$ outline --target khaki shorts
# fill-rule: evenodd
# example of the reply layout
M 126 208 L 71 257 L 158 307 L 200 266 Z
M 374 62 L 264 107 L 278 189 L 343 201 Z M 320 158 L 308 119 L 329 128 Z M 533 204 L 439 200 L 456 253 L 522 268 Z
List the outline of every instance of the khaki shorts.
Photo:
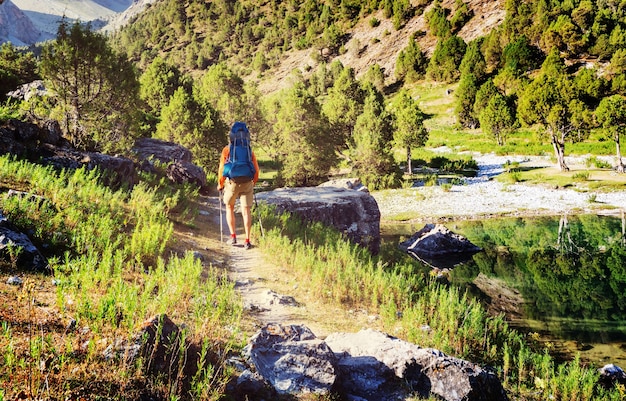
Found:
M 227 179 L 225 183 L 224 190 L 224 203 L 231 206 L 234 206 L 237 198 L 240 198 L 240 203 L 242 208 L 247 207 L 252 207 L 253 203 L 254 187 L 254 183 L 252 180 L 248 182 L 242 183 L 237 183 L 229 179 Z

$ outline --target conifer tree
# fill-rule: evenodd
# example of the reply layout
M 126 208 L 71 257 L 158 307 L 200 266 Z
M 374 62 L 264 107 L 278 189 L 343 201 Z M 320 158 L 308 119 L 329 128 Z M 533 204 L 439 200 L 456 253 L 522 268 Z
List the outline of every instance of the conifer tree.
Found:
M 134 67 L 129 61 L 114 52 L 109 45 L 105 36 L 77 23 L 69 25 L 64 20 L 59 26 L 56 40 L 44 46 L 41 58 L 41 73 L 52 93 L 56 108 L 61 118 L 63 131 L 73 145 L 84 150 L 123 151 L 130 149 L 133 138 L 137 133 L 136 125 L 137 119 L 136 115 L 139 85 Z
M 329 122 L 321 112 L 321 107 L 314 97 L 308 92 L 302 82 L 298 82 L 291 89 L 283 91 L 276 102 L 273 111 L 275 120 L 271 121 L 276 139 L 276 149 L 280 166 L 277 178 L 277 182 L 281 185 L 296 186 L 315 186 L 328 179 L 330 169 L 335 166 L 337 162 L 336 144 L 337 138 L 330 134 L 331 130 Z
M 563 171 L 568 171 L 569 169 L 565 162 L 565 145 L 567 141 L 573 141 L 582 139 L 590 126 L 589 111 L 585 104 L 580 100 L 579 95 L 572 80 L 566 72 L 564 65 L 555 48 L 548 56 L 542 65 L 539 75 L 529 84 L 520 96 L 518 108 L 518 115 L 521 120 L 528 125 L 537 124 L 546 131 L 553 147 L 559 168 Z
M 373 190 L 398 187 L 401 177 L 401 172 L 396 163 L 392 154 L 393 140 L 393 121 L 392 116 L 385 108 L 381 94 L 371 87 L 366 98 L 362 114 L 358 117 L 354 128 L 352 145 L 349 153 L 351 158 L 353 169 L 364 184 Z

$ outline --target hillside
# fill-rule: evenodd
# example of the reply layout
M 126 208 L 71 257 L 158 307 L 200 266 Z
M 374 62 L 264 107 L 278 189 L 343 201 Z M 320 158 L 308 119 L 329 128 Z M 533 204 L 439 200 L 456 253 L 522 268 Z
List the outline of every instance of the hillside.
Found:
M 420 47 L 428 56 L 432 55 L 438 39 L 428 32 L 425 14 L 432 7 L 432 3 L 423 14 L 414 17 L 403 27 L 399 30 L 394 29 L 392 20 L 383 17 L 383 12 L 379 11 L 370 17 L 362 19 L 349 32 L 350 38 L 345 47 L 349 51 L 334 58 L 346 66 L 354 69 L 357 77 L 362 76 L 371 65 L 378 64 L 384 71 L 387 85 L 392 84 L 396 60 L 399 52 L 406 47 L 410 36 L 415 32 L 426 32 L 418 40 Z M 470 0 L 466 3 L 475 16 L 462 28 L 458 34 L 467 44 L 472 40 L 487 34 L 503 22 L 505 17 L 504 0 Z M 312 49 L 292 50 L 283 55 L 279 65 L 273 68 L 259 82 L 259 88 L 263 94 L 289 85 L 289 77 L 294 69 L 304 70 L 308 66 L 315 68 L 317 63 L 311 58 Z M 455 0 L 443 0 L 442 6 L 451 10 L 455 10 Z M 380 25 L 376 27 L 371 27 L 369 21 L 373 16 L 380 20 Z

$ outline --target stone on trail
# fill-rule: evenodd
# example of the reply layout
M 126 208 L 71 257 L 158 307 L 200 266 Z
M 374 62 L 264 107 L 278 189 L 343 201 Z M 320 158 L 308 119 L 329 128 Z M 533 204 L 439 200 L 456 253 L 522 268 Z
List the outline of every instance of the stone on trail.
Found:
M 268 324 L 252 337 L 244 350 L 245 357 L 250 360 L 260 375 L 273 386 L 278 393 L 295 395 L 304 393 L 329 394 L 336 380 L 335 363 L 335 357 L 333 353 L 323 340 L 318 339 L 309 329 L 303 326 L 291 325 Z

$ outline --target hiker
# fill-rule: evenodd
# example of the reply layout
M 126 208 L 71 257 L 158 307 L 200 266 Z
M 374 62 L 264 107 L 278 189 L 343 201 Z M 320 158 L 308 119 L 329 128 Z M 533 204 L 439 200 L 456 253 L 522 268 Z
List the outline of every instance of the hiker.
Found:
M 254 188 L 259 176 L 259 168 L 257 160 L 250 146 L 250 134 L 245 122 L 235 122 L 231 128 L 229 136 L 229 144 L 223 148 L 220 159 L 218 174 L 218 190 L 223 196 L 223 201 L 226 206 L 226 219 L 230 234 L 229 244 L 236 245 L 237 241 L 235 225 L 235 214 L 234 210 L 236 199 L 239 197 L 244 224 L 245 236 L 244 249 L 251 249 L 250 236 L 252 221 L 251 209 L 253 202 Z

